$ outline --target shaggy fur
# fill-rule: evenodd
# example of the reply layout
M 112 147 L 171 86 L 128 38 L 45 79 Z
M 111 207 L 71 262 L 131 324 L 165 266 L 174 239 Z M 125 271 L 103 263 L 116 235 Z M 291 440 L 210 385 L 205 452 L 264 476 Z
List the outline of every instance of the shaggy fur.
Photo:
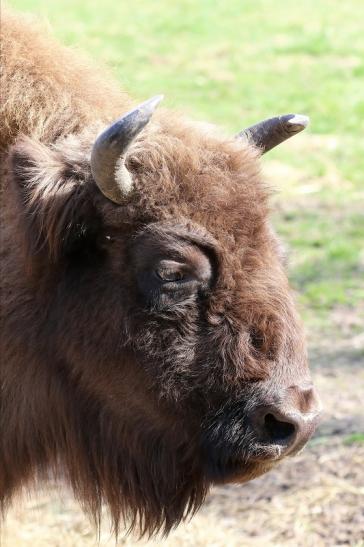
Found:
M 18 489 L 51 472 L 68 480 L 83 507 L 98 521 L 102 502 L 109 506 L 116 532 L 122 519 L 148 535 L 161 529 L 166 532 L 199 507 L 211 482 L 222 480 L 248 480 L 268 470 L 271 464 L 252 460 L 251 455 L 262 454 L 245 420 L 247 410 L 268 400 L 280 400 L 289 386 L 309 381 L 303 337 L 281 261 L 278 242 L 268 223 L 267 191 L 261 180 L 257 150 L 161 108 L 130 149 L 127 160 L 135 188 L 123 205 L 114 205 L 101 194 L 90 175 L 90 151 L 97 134 L 104 125 L 130 108 L 131 101 L 93 67 L 82 62 L 77 55 L 61 48 L 35 24 L 8 13 L 2 20 L 2 78 L 3 108 L 0 120 L 2 164 L 2 214 L 1 283 L 2 294 L 0 484 L 1 506 L 4 510 Z M 153 272 L 154 264 L 165 256 L 204 273 L 203 282 L 193 273 L 191 282 L 169 292 Z

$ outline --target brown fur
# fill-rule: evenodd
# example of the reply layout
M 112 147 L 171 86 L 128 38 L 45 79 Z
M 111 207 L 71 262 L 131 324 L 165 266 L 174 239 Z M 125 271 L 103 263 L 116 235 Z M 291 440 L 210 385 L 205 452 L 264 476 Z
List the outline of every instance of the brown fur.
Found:
M 127 164 L 136 186 L 130 197 L 119 207 L 104 198 L 92 179 L 89 162 L 91 147 L 100 128 L 129 108 L 132 102 L 94 68 L 80 61 L 79 56 L 61 48 L 35 24 L 8 14 L 2 20 L 3 109 L 0 122 L 2 161 L 2 297 L 0 491 L 3 510 L 18 489 L 51 470 L 67 479 L 86 510 L 98 521 L 102 501 L 109 505 L 116 532 L 122 518 L 145 533 L 167 531 L 199 506 L 214 478 L 209 474 L 205 444 L 217 436 L 220 462 L 230 459 L 226 446 L 238 447 L 244 463 L 231 477 L 242 482 L 268 470 L 271 465 L 250 461 L 255 439 L 244 433 L 237 441 L 231 429 L 236 420 L 243 422 L 246 410 L 263 400 L 281 397 L 288 386 L 309 381 L 303 337 L 281 261 L 279 244 L 268 222 L 267 191 L 261 179 L 257 150 L 162 108 L 130 149 Z M 161 249 L 202 263 L 208 255 L 214 277 L 202 296 L 193 293 L 177 301 L 153 299 L 153 305 L 144 301 L 136 282 L 142 262 Z

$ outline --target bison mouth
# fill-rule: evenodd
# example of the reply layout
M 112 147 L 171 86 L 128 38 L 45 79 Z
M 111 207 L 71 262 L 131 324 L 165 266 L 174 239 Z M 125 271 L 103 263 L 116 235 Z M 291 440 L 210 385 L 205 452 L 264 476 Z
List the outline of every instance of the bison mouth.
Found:
M 251 443 L 244 450 L 240 445 L 239 450 L 231 450 L 227 447 L 209 447 L 205 446 L 203 452 L 204 472 L 206 477 L 213 483 L 222 483 L 237 482 L 241 483 L 250 481 L 264 474 L 269 471 L 274 467 L 284 458 L 280 456 L 281 451 L 279 446 L 265 446 Z
M 252 462 L 247 462 L 243 464 L 240 462 L 232 460 L 224 465 L 224 467 L 215 465 L 213 469 L 209 466 L 206 474 L 209 481 L 215 484 L 240 483 L 246 483 L 268 472 L 273 468 L 275 464 L 271 462 L 264 463 Z

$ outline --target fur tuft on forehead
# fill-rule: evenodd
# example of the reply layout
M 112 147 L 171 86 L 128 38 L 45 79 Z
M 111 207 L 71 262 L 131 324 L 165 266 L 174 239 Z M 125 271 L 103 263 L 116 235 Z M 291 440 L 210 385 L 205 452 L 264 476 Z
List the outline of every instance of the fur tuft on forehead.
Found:
M 110 216 L 108 221 L 117 226 L 120 213 L 131 220 L 140 214 L 140 219 L 148 222 L 166 220 L 178 217 L 187 218 L 205 227 L 219 240 L 222 236 L 226 243 L 245 238 L 251 238 L 265 221 L 268 213 L 267 199 L 270 193 L 262 181 L 258 151 L 249 144 L 226 138 L 215 131 L 187 121 L 174 114 L 167 116 L 162 110 L 131 147 L 127 157 L 126 164 L 133 177 L 134 189 L 127 197 L 122 213 L 120 209 L 116 207 L 114 217 L 109 206 Z

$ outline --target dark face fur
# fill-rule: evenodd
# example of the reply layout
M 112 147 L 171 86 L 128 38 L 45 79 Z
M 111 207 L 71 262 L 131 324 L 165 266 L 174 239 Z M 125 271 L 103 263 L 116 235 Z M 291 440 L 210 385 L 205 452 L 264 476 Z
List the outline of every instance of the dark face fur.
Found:
M 85 467 L 84 473 L 75 470 L 72 457 L 61 448 L 72 485 L 91 511 L 96 512 L 102 499 L 109 504 L 117 527 L 120 513 L 141 524 L 142 530 L 171 529 L 186 513 L 197 509 L 210 483 L 234 480 L 244 482 L 266 471 L 286 454 L 295 452 L 306 442 L 311 430 L 288 446 L 288 440 L 299 427 L 287 417 L 287 408 L 310 414 L 314 407 L 303 337 L 283 268 L 279 245 L 267 219 L 267 193 L 261 181 L 256 152 L 250 147 L 203 133 L 192 126 L 169 127 L 165 119 L 165 132 L 146 130 L 131 150 L 127 162 L 136 186 L 123 205 L 110 203 L 96 188 L 90 173 L 89 153 L 94 131 L 77 140 L 65 140 L 50 148 L 28 140 L 18 143 L 12 154 L 13 189 L 21 219 L 19 233 L 24 245 L 30 283 L 36 278 L 37 297 L 44 307 L 44 321 L 53 327 L 45 332 L 55 361 L 51 374 L 61 375 L 68 391 L 67 411 L 72 418 L 74 431 L 80 430 L 77 452 Z

